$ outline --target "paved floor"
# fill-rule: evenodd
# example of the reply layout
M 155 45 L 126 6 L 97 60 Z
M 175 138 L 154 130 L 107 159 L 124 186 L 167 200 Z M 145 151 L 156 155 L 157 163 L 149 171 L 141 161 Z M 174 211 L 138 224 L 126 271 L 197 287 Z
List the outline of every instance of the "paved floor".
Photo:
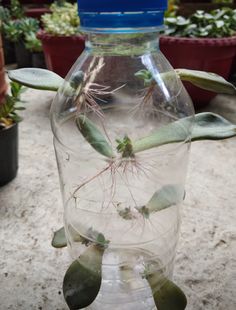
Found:
M 61 283 L 66 268 L 70 260 L 67 250 L 55 250 L 50 245 L 52 232 L 62 225 L 62 207 L 50 126 L 48 117 L 52 94 L 29 90 L 27 94 L 27 109 L 24 114 L 24 120 L 20 125 L 20 168 L 17 178 L 10 184 L 0 189 L 0 242 L 1 246 L 0 263 L 0 310 L 63 310 L 67 309 L 61 293 Z M 236 304 L 236 189 L 236 137 L 228 140 L 213 142 L 198 142 L 193 144 L 187 183 L 187 195 L 183 210 L 182 230 L 177 255 L 175 271 L 175 279 L 186 292 L 189 300 L 188 310 L 236 310 Z M 236 98 L 219 96 L 205 109 L 221 114 L 236 123 Z

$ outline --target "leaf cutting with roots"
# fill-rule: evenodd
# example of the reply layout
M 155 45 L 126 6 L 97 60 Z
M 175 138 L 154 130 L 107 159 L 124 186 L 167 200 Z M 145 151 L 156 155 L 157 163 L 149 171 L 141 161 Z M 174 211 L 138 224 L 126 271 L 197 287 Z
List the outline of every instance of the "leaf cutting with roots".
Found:
M 108 164 L 100 172 L 81 183 L 74 192 L 74 196 L 78 190 L 96 178 L 108 171 L 110 171 L 112 177 L 117 173 L 121 173 L 127 171 L 134 173 L 148 173 L 152 168 L 151 166 L 147 168 L 146 164 L 140 162 L 137 153 L 141 152 L 167 144 L 183 142 L 204 140 L 214 140 L 230 138 L 236 135 L 236 125 L 233 124 L 219 115 L 212 113 L 207 112 L 197 114 L 194 122 L 191 136 L 187 136 L 186 130 L 190 125 L 192 121 L 192 117 L 187 117 L 162 127 L 149 135 L 134 141 L 132 141 L 127 135 L 121 140 L 117 138 L 117 153 L 114 153 L 110 144 L 100 130 L 85 116 L 81 116 L 80 123 L 78 128 L 89 144 L 97 151 L 108 159 Z
M 75 100 L 77 104 L 77 111 L 79 114 L 82 110 L 83 113 L 89 112 L 93 112 L 100 117 L 104 117 L 102 109 L 100 103 L 107 103 L 106 97 L 114 93 L 125 86 L 123 85 L 115 89 L 110 89 L 112 87 L 99 84 L 94 82 L 99 72 L 101 71 L 105 64 L 102 56 L 98 61 L 94 58 L 89 67 L 87 72 L 80 71 L 73 76 L 72 75 L 72 80 L 71 84 L 76 90 L 77 97 Z
M 190 118 L 184 118 L 163 127 L 148 136 L 133 141 L 128 135 L 117 141 L 118 145 L 115 152 L 107 134 L 103 135 L 90 120 L 86 123 L 85 113 L 93 112 L 101 118 L 104 118 L 101 105 L 107 103 L 106 97 L 121 89 L 124 85 L 114 89 L 109 86 L 105 86 L 95 82 L 97 76 L 104 66 L 104 60 L 101 56 L 100 59 L 94 58 L 86 73 L 80 71 L 73 76 L 69 85 L 59 76 L 47 70 L 27 68 L 9 71 L 9 78 L 26 86 L 37 89 L 56 91 L 63 85 L 73 91 L 73 95 L 79 116 L 84 113 L 83 119 L 77 119 L 77 127 L 85 139 L 95 151 L 104 157 L 105 167 L 95 175 L 82 182 L 75 190 L 73 196 L 84 186 L 105 173 L 109 173 L 111 177 L 111 185 L 109 189 L 111 194 L 109 205 L 113 203 L 114 192 L 116 185 L 116 176 L 119 175 L 133 199 L 136 213 L 134 214 L 129 206 L 123 209 L 116 205 L 118 214 L 127 221 L 136 218 L 137 213 L 146 223 L 152 213 L 161 211 L 181 201 L 185 192 L 176 184 L 169 184 L 156 191 L 143 207 L 138 206 L 129 187 L 126 172 L 134 174 L 141 173 L 149 173 L 152 169 L 151 165 L 145 167 L 139 161 L 139 153 L 171 143 L 183 143 L 191 141 L 205 140 L 209 139 L 214 140 L 230 138 L 236 135 L 236 126 L 218 115 L 211 113 L 196 114 L 192 134 L 186 137 L 185 125 L 189 126 Z M 68 269 L 65 276 L 63 286 L 63 292 L 70 309 L 81 309 L 91 304 L 98 295 L 102 280 L 102 260 L 104 252 L 109 243 L 102 234 L 95 234 L 97 240 L 93 243 L 88 243 L 85 251 Z M 150 286 L 156 306 L 158 310 L 184 310 L 187 303 L 185 295 L 173 282 L 166 278 L 161 288 L 159 286 L 160 279 L 165 276 L 154 270 L 147 270 L 151 267 L 147 265 L 143 276 Z M 224 79 L 215 74 L 193 70 L 181 69 L 176 69 L 175 72 L 160 73 L 160 79 L 165 83 L 173 74 L 178 76 L 182 81 L 187 81 L 200 88 L 220 93 L 236 95 L 236 88 Z M 153 95 L 157 84 L 150 72 L 144 69 L 135 75 L 144 80 L 144 92 L 141 101 L 144 106 L 153 105 Z M 52 244 L 57 248 L 67 246 L 64 228 L 55 233 Z M 84 242 L 80 235 L 75 235 L 74 240 L 78 242 Z
M 158 112 L 158 108 L 154 102 L 154 97 L 153 99 L 154 92 L 158 92 L 158 87 L 162 88 L 164 84 L 165 86 L 171 88 L 171 85 L 175 83 L 178 79 L 189 82 L 193 85 L 202 89 L 221 94 L 236 95 L 236 87 L 232 84 L 227 81 L 222 77 L 214 73 L 195 70 L 183 69 L 176 69 L 172 71 L 160 73 L 157 72 L 153 73 L 147 69 L 143 69 L 135 73 L 135 76 L 143 81 L 145 87 L 142 91 L 142 94 L 140 98 L 141 102 L 135 107 L 135 111 L 141 108 L 141 109 L 153 107 Z M 163 102 L 158 102 L 158 107 L 163 105 L 164 109 L 160 112 L 168 114 L 167 110 L 173 110 L 174 114 L 178 112 L 178 108 L 175 101 L 176 94 L 173 98 L 173 104 L 171 104 L 170 99 L 166 100 L 163 97 Z M 178 84 L 179 94 L 183 86 L 179 85 Z M 160 94 L 165 93 L 164 89 L 162 89 Z
M 88 246 L 82 254 L 70 265 L 65 274 L 63 282 L 63 293 L 68 306 L 72 310 L 82 309 L 92 304 L 98 295 L 102 284 L 102 266 L 104 253 L 109 243 L 101 233 L 97 233 L 97 240 Z M 165 275 L 165 271 L 161 267 L 160 260 L 153 260 L 153 253 L 151 253 L 152 260 L 143 261 L 143 265 L 139 272 L 135 273 L 133 265 L 125 265 L 119 266 L 121 279 L 122 283 L 129 283 L 129 280 L 137 276 L 141 279 L 146 280 L 152 292 L 154 302 L 158 310 L 184 310 L 187 304 L 187 300 L 185 295 L 181 289 Z
M 71 310 L 75 310 L 82 309 L 90 305 L 94 301 L 98 294 L 101 286 L 102 278 L 102 260 L 105 248 L 95 244 L 89 246 L 86 250 L 77 260 L 72 263 L 66 272 L 63 282 L 63 293 L 66 301 L 68 305 Z

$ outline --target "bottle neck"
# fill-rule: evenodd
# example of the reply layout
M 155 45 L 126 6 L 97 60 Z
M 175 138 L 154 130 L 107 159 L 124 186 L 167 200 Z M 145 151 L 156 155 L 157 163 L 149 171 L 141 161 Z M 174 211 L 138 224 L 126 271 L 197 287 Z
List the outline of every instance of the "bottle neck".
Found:
M 157 32 L 152 32 L 148 33 L 144 33 L 122 34 L 96 34 L 92 33 L 88 34 L 86 45 L 87 49 L 89 49 L 92 54 L 99 55 L 105 55 L 110 56 L 114 55 L 125 56 L 138 56 L 153 52 L 154 51 L 156 52 L 159 48 L 159 41 Z

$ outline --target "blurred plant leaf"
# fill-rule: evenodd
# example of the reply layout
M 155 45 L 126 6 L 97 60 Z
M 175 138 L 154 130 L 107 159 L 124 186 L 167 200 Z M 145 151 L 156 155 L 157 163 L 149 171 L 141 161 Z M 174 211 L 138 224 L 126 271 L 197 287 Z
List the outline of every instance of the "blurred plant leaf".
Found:
M 138 207 L 136 208 L 144 217 L 149 218 L 150 213 L 157 212 L 163 210 L 179 203 L 183 200 L 184 196 L 184 188 L 177 184 L 169 184 L 171 185 L 166 185 L 164 186 L 159 190 L 154 193 L 152 197 L 146 205 L 142 207 Z
M 76 120 L 76 124 L 78 129 L 90 145 L 99 153 L 109 158 L 115 157 L 114 156 L 111 145 L 109 143 L 106 138 L 97 126 L 88 118 L 84 115 L 80 114 Z
M 48 90 L 57 91 L 64 81 L 60 76 L 53 72 L 45 69 L 33 68 L 22 68 L 24 69 L 9 70 L 8 75 L 10 79 L 28 87 L 41 90 Z M 212 91 L 217 93 L 236 94 L 236 90 L 235 86 L 228 82 L 222 77 L 216 74 L 212 73 L 208 73 L 203 71 L 199 71 L 186 69 L 176 69 L 175 71 L 183 81 L 187 81 L 201 88 Z M 145 85 L 150 84 L 153 79 L 150 72 L 144 69 L 139 71 L 134 75 L 143 80 Z M 171 73 L 167 72 L 162 74 L 164 79 L 166 77 Z
M 165 18 L 165 24 L 166 26 L 164 32 L 165 35 L 169 35 L 181 37 L 202 37 L 217 38 L 228 37 L 232 36 L 236 34 L 236 10 L 228 7 L 223 8 L 214 10 L 209 13 L 202 10 L 198 10 L 193 14 L 187 18 L 180 16 L 172 18 Z M 189 27 L 194 24 L 197 27 Z
M 166 126 L 161 127 L 159 130 L 148 136 L 133 142 L 133 152 L 135 153 L 159 146 L 172 143 L 182 142 L 191 138 L 192 141 L 205 140 L 217 140 L 224 139 L 236 136 L 236 126 L 224 118 L 216 114 L 208 112 L 204 112 L 195 115 L 195 117 L 191 137 L 188 137 L 188 129 L 191 127 L 192 117 L 183 118 L 170 124 Z
M 227 81 L 222 77 L 214 73 L 202 71 L 186 69 L 175 69 L 176 74 L 179 76 L 182 81 L 187 81 L 200 88 L 217 93 L 227 94 L 234 95 L 236 94 L 236 87 L 232 84 Z M 150 71 L 145 69 L 143 69 L 135 73 L 135 76 L 143 80 L 145 86 L 149 86 L 155 80 Z M 167 79 L 171 76 L 175 74 L 171 71 L 159 74 L 163 80 Z
M 94 301 L 98 294 L 101 286 L 102 278 L 101 274 L 102 268 L 102 260 L 105 248 L 97 245 L 91 245 L 79 258 L 72 263 L 66 272 L 63 283 L 63 294 L 68 306 L 72 310 L 82 309 L 87 307 Z
M 186 308 L 187 304 L 187 299 L 184 293 L 175 283 L 168 279 L 165 280 L 164 284 L 160 287 L 159 288 L 158 274 L 154 273 L 148 276 L 147 275 L 147 280 L 152 290 L 153 296 L 155 303 L 156 306 L 158 310 L 183 310 Z
M 1 127 L 6 128 L 10 126 L 14 123 L 20 122 L 23 119 L 17 114 L 17 110 L 18 111 L 26 109 L 18 104 L 24 103 L 21 99 L 21 94 L 23 93 L 24 89 L 21 84 L 19 84 L 15 82 L 11 82 L 10 84 L 11 88 L 10 86 L 11 93 L 6 95 L 3 102 L 0 106 L 0 129 L 3 128 Z
M 41 20 L 43 25 L 43 29 L 44 29 L 46 33 L 51 34 L 55 36 L 76 36 L 79 34 L 79 30 L 80 20 L 78 14 L 78 7 L 76 3 L 74 4 L 70 3 L 67 1 L 58 1 L 53 3 L 50 7 L 51 13 L 43 14 Z
M 87 246 L 91 244 L 92 243 L 105 247 L 109 244 L 109 241 L 105 239 L 104 235 L 91 228 L 88 229 L 86 234 L 88 238 L 82 237 L 70 224 L 68 227 L 69 234 L 74 242 L 79 242 Z M 62 227 L 54 233 L 51 245 L 56 248 L 62 248 L 67 246 L 67 241 L 64 227 Z
M 184 310 L 187 305 L 187 299 L 183 291 L 172 281 L 166 277 L 165 272 L 163 266 L 160 261 L 150 259 L 146 265 L 145 263 L 145 268 L 144 275 L 152 291 L 153 298 L 156 306 L 158 310 Z
M 200 88 L 217 93 L 227 94 L 234 95 L 236 94 L 236 87 L 232 84 L 228 82 L 222 77 L 216 74 L 207 72 L 194 70 L 184 69 L 175 69 L 176 73 L 178 74 L 182 81 L 187 81 Z
M 36 89 L 42 90 L 46 90 L 57 91 L 64 81 L 64 79 L 55 73 L 51 71 L 45 69 L 33 68 L 21 68 L 23 69 L 10 70 L 8 71 L 8 75 L 11 80 L 19 83 L 25 86 Z
M 67 242 L 65 234 L 65 230 L 63 226 L 62 228 L 55 232 L 54 233 L 52 241 L 52 243 L 51 243 L 53 247 L 58 248 L 62 248 L 67 246 Z

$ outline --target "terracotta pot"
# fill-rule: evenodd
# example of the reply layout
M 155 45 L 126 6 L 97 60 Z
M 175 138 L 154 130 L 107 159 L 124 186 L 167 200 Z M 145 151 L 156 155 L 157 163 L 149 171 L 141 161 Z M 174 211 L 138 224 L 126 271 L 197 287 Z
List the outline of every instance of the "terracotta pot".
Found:
M 187 38 L 163 36 L 160 39 L 160 48 L 163 53 L 170 62 L 174 68 L 182 68 L 206 71 L 215 73 L 220 75 L 227 79 L 228 79 L 236 52 L 236 36 L 227 38 Z M 184 83 L 193 101 L 196 108 L 201 107 L 209 103 L 209 102 L 215 95 L 214 93 L 202 90 L 188 83 Z
M 7 90 L 7 86 L 5 78 L 4 60 L 4 57 L 2 43 L 1 33 L 0 35 L 0 105 L 3 100 L 6 92 Z
M 39 21 L 41 17 L 44 14 L 49 13 L 51 12 L 49 8 L 44 7 L 40 7 L 34 8 L 34 7 L 32 8 L 26 8 L 25 11 L 26 16 L 38 19 Z
M 236 75 L 236 55 L 235 55 L 231 69 L 230 76 Z
M 15 178 L 17 174 L 18 166 L 18 126 L 19 125 L 15 124 L 14 125 L 6 129 L 0 129 L 0 151 L 1 149 L 0 156 L 0 186 L 2 186 L 6 184 Z
M 53 3 L 54 0 L 21 0 L 20 3 L 23 4 L 48 4 Z M 3 0 L 2 3 L 6 5 L 9 5 L 11 1 L 9 0 Z
M 71 67 L 83 51 L 85 47 L 85 40 L 83 36 L 55 36 L 48 34 L 43 31 L 39 31 L 37 36 L 42 42 L 46 63 L 48 69 L 53 71 L 63 77 L 65 77 Z

